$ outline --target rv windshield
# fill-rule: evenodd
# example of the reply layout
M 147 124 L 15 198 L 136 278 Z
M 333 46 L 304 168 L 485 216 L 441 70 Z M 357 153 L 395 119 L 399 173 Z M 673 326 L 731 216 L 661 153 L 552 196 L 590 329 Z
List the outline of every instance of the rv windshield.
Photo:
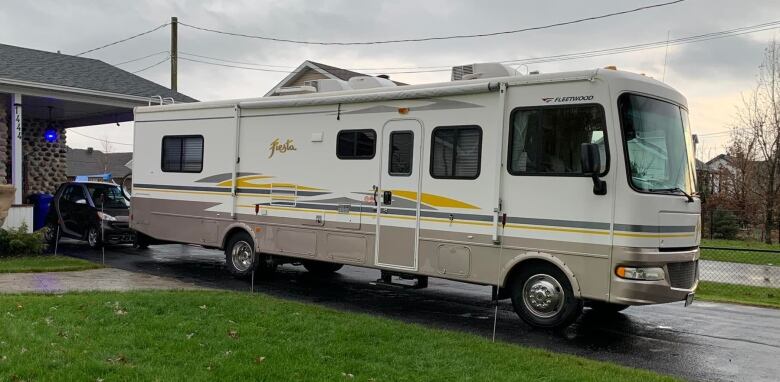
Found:
M 645 192 L 672 193 L 686 193 L 690 195 L 695 192 L 695 174 L 692 139 L 688 123 L 687 111 L 674 104 L 647 97 L 631 94 L 624 94 L 618 100 L 623 136 L 626 143 L 630 182 L 635 189 Z

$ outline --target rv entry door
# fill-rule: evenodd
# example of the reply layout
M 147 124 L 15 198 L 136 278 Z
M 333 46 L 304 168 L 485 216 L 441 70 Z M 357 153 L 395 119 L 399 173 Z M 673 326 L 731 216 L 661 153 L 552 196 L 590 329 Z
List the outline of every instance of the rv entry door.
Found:
M 421 123 L 416 119 L 390 120 L 383 127 L 380 141 L 381 164 L 380 183 L 376 195 L 377 211 L 376 244 L 375 259 L 376 265 L 398 269 L 416 271 L 418 266 L 418 245 L 420 206 L 420 195 L 423 130 Z

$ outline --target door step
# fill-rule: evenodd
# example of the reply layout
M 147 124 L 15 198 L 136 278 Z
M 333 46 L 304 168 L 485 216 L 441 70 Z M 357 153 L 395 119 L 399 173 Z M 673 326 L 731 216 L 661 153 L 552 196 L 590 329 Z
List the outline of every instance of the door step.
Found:
M 376 280 L 376 284 L 399 288 L 412 289 L 422 289 L 428 287 L 428 276 L 421 276 L 404 273 L 382 270 L 380 278 Z M 392 279 L 395 275 L 396 280 Z M 409 280 L 413 282 L 404 282 Z

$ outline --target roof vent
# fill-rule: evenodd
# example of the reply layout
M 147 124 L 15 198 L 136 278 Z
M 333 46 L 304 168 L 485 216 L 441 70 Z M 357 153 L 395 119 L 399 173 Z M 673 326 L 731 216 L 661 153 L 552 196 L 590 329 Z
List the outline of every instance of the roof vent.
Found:
M 511 70 L 505 66 L 499 63 L 477 63 L 469 65 L 457 66 L 452 68 L 451 80 L 454 81 L 475 79 L 484 78 L 505 77 L 513 75 Z
M 349 86 L 353 89 L 365 89 L 387 87 L 393 87 L 397 86 L 394 82 L 388 79 L 384 78 L 369 76 L 357 76 L 349 79 Z
M 310 86 L 315 88 L 318 93 L 339 91 L 348 90 L 352 90 L 348 82 L 343 80 L 335 79 L 320 79 L 316 80 L 304 81 L 304 86 Z

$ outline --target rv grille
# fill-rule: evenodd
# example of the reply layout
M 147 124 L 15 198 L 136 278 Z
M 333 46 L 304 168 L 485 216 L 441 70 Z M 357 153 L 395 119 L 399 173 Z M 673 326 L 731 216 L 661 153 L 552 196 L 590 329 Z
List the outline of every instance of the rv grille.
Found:
M 474 69 L 474 65 L 465 65 L 461 66 L 454 66 L 452 69 L 451 80 L 453 81 L 457 81 L 462 80 L 463 76 L 471 74 L 473 74 Z
M 694 284 L 697 277 L 698 267 L 698 261 L 690 261 L 692 262 L 668 263 L 667 267 L 669 274 L 670 283 L 673 288 L 690 289 Z

